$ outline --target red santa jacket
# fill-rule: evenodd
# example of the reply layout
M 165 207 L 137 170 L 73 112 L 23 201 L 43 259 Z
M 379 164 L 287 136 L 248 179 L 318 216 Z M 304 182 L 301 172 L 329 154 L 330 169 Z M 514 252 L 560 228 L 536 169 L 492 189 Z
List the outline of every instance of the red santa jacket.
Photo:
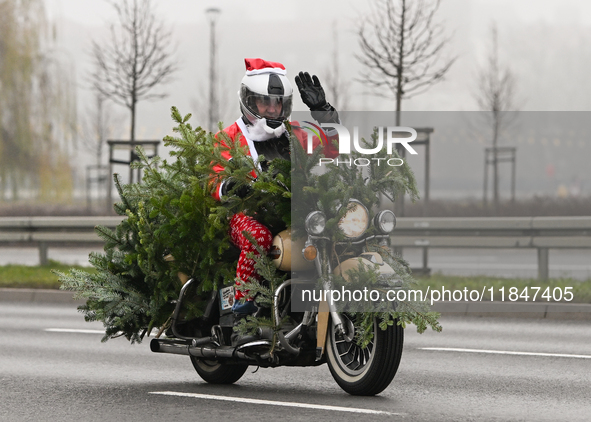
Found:
M 247 138 L 248 131 L 245 124 L 241 117 L 233 124 L 223 130 L 232 140 L 240 133 L 239 141 L 241 146 L 247 146 L 249 154 L 256 162 L 258 154 L 254 144 L 257 141 Z M 327 141 L 322 142 L 315 134 L 312 139 L 313 150 L 322 146 L 324 156 L 328 158 L 336 158 L 339 154 L 338 148 L 333 145 L 333 141 L 339 137 L 336 132 L 332 135 L 327 137 Z M 307 149 L 308 133 L 300 127 L 298 121 L 291 122 L 294 135 L 297 137 L 305 151 Z M 221 197 L 221 193 L 222 183 L 218 183 L 213 193 L 214 198 L 219 201 Z M 228 150 L 224 150 L 221 155 L 228 160 L 232 158 Z M 224 167 L 218 164 L 213 167 L 216 173 L 223 171 Z M 253 169 L 253 177 L 257 177 Z M 223 141 L 219 141 L 224 145 L 227 146 Z

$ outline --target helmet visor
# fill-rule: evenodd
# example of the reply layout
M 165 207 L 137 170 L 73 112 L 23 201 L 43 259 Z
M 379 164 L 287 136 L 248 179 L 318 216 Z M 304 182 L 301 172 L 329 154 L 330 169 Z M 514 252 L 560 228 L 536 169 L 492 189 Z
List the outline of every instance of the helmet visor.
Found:
M 265 95 L 256 93 L 250 91 L 245 94 L 244 103 L 254 115 L 271 120 L 286 120 L 291 115 L 292 107 L 292 96 L 268 94 Z

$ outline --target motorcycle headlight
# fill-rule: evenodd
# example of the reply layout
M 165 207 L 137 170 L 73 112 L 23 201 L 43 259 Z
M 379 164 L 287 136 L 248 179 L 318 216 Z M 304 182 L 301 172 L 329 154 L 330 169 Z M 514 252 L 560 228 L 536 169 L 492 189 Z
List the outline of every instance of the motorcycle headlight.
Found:
M 374 223 L 379 232 L 383 234 L 387 234 L 391 233 L 394 229 L 396 225 L 396 218 L 394 213 L 390 209 L 381 211 L 375 216 Z
M 369 225 L 369 213 L 366 207 L 358 201 L 353 200 L 348 203 L 348 210 L 338 223 L 339 227 L 346 237 L 351 238 L 357 238 L 363 235 L 363 234 L 367 229 Z
M 315 211 L 307 215 L 305 222 L 305 226 L 306 232 L 310 235 L 317 236 L 321 235 L 324 231 L 326 226 L 326 217 L 321 211 Z

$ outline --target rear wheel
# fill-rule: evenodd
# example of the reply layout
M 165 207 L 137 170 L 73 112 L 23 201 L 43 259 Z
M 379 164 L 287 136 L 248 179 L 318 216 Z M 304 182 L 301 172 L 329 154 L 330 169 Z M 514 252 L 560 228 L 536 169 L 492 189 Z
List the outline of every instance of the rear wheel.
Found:
M 403 346 L 403 328 L 396 323 L 385 330 L 379 328 L 378 323 L 374 319 L 374 333 L 373 340 L 365 349 L 356 344 L 354 335 L 344 336 L 335 333 L 334 327 L 330 324 L 328 335 L 327 356 L 327 362 L 332 375 L 335 380 L 343 390 L 353 395 L 369 396 L 378 394 L 388 387 L 396 373 L 400 362 Z M 354 318 L 343 313 L 344 324 L 350 327 L 355 326 Z
M 203 380 L 209 383 L 216 384 L 231 384 L 239 380 L 247 370 L 248 365 L 234 364 L 227 364 L 221 363 L 216 360 L 203 359 L 191 356 L 191 361 L 196 371 Z

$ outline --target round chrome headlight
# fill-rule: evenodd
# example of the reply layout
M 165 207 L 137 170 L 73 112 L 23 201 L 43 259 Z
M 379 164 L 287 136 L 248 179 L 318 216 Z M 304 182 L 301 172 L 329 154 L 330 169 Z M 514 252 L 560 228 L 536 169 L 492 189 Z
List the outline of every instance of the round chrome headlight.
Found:
M 390 209 L 381 211 L 375 216 L 374 223 L 379 232 L 383 234 L 387 234 L 391 233 L 394 229 L 396 225 L 396 218 L 394 213 Z
M 320 211 L 314 211 L 307 215 L 305 222 L 305 226 L 306 232 L 310 235 L 315 236 L 319 236 L 324 232 L 326 225 L 326 218 L 324 214 Z
M 348 205 L 348 210 L 344 216 L 341 219 L 338 224 L 339 228 L 347 238 L 357 238 L 363 235 L 363 234 L 367 229 L 369 225 L 369 213 L 366 207 L 358 201 L 355 200 L 351 200 Z

